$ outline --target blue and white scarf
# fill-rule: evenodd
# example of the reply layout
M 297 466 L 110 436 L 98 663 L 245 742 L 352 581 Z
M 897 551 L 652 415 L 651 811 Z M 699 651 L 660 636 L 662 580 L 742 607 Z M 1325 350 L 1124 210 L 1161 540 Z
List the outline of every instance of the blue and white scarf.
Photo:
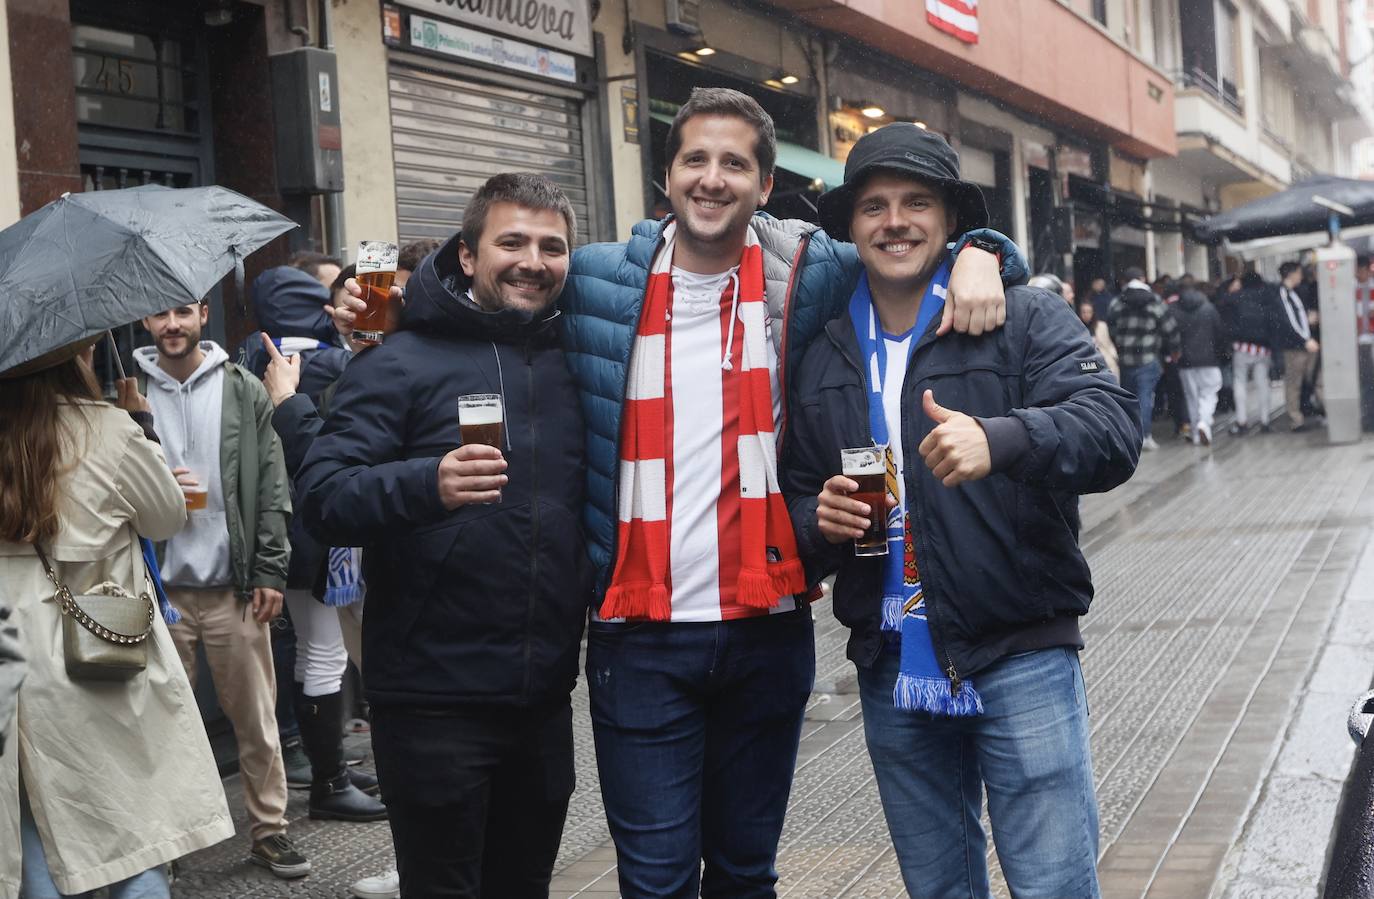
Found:
M 328 554 L 327 581 L 323 602 L 326 606 L 339 607 L 351 605 L 363 598 L 366 588 L 361 568 L 362 549 L 354 547 L 331 547 Z
M 957 695 L 936 656 L 929 629 L 910 519 L 891 446 L 883 400 L 884 381 L 887 371 L 887 349 L 865 273 L 861 277 L 850 300 L 849 311 L 866 369 L 870 433 L 875 444 L 886 447 L 887 491 L 898 503 L 888 514 L 887 533 L 889 551 L 884 560 L 882 630 L 900 633 L 901 652 L 899 674 L 894 689 L 894 705 L 901 709 L 957 717 L 979 715 L 983 710 L 982 702 L 970 681 L 962 681 Z M 946 257 L 930 280 L 920 304 L 917 319 L 907 345 L 907 361 L 943 305 L 950 272 L 950 259 Z M 910 455 L 916 448 L 910 447 L 903 455 Z

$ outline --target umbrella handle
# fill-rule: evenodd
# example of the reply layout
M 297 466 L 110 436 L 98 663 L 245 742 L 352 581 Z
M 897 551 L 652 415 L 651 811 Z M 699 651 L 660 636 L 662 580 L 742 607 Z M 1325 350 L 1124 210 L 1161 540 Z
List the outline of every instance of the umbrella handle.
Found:
M 109 348 L 114 360 L 119 379 L 123 380 L 127 378 L 118 346 L 113 335 L 111 330 L 107 329 L 105 333 L 108 342 Z

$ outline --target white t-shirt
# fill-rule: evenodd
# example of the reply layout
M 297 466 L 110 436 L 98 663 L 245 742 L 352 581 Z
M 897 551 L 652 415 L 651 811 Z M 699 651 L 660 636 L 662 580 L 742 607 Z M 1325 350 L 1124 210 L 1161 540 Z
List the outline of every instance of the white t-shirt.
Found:
M 883 333 L 886 358 L 886 368 L 883 379 L 883 404 L 889 439 L 898 476 L 897 480 L 899 492 L 904 491 L 902 428 L 902 392 L 908 359 L 908 352 L 914 329 L 898 337 Z
M 736 361 L 729 372 L 721 367 L 728 353 L 737 359 L 743 343 L 743 325 L 731 303 L 731 280 L 737 277 L 737 269 L 705 276 L 676 267 L 672 269 L 674 296 L 668 324 L 665 390 L 671 395 L 672 413 L 669 483 L 671 621 L 696 622 L 718 621 L 763 614 L 764 610 L 739 606 L 734 602 L 732 578 L 721 579 L 722 564 L 738 566 L 739 536 L 737 450 L 723 448 L 725 431 L 737 431 L 738 403 L 726 404 L 727 384 L 738 383 L 741 365 Z M 766 341 L 773 401 L 774 431 L 781 416 L 781 399 L 777 377 L 777 359 L 770 333 Z M 795 599 L 785 596 L 771 612 L 792 611 L 796 606 Z

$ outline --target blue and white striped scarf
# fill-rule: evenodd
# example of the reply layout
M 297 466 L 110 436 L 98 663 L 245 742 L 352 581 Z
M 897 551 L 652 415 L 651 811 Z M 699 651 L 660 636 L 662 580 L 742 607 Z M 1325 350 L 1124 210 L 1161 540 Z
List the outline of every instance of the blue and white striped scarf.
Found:
M 870 432 L 873 442 L 886 448 L 888 493 L 899 503 L 888 513 L 888 553 L 884 560 L 882 629 L 900 633 L 901 654 L 898 678 L 894 687 L 894 704 L 897 708 L 955 717 L 971 716 L 983 713 L 982 702 L 970 681 L 962 681 L 957 695 L 937 658 L 931 638 L 909 514 L 892 450 L 883 402 L 884 381 L 887 370 L 886 345 L 865 273 L 861 277 L 850 300 L 849 312 L 865 365 Z M 917 344 L 943 306 L 951 263 L 947 256 L 930 280 L 920 304 L 917 319 L 907 346 L 908 361 Z M 916 448 L 907 446 L 903 455 L 912 456 Z
M 323 600 L 325 606 L 338 607 L 351 605 L 362 599 L 365 593 L 366 585 L 362 578 L 362 549 L 354 547 L 331 547 L 328 554 L 327 585 Z

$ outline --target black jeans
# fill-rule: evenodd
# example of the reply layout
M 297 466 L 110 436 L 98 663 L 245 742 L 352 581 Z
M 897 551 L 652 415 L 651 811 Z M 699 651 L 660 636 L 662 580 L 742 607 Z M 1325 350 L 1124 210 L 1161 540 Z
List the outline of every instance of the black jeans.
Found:
M 470 707 L 440 712 L 407 708 L 373 707 L 372 738 L 382 796 L 388 808 L 403 899 L 546 899 L 574 781 L 571 703 L 566 700 L 549 708 L 523 709 Z

